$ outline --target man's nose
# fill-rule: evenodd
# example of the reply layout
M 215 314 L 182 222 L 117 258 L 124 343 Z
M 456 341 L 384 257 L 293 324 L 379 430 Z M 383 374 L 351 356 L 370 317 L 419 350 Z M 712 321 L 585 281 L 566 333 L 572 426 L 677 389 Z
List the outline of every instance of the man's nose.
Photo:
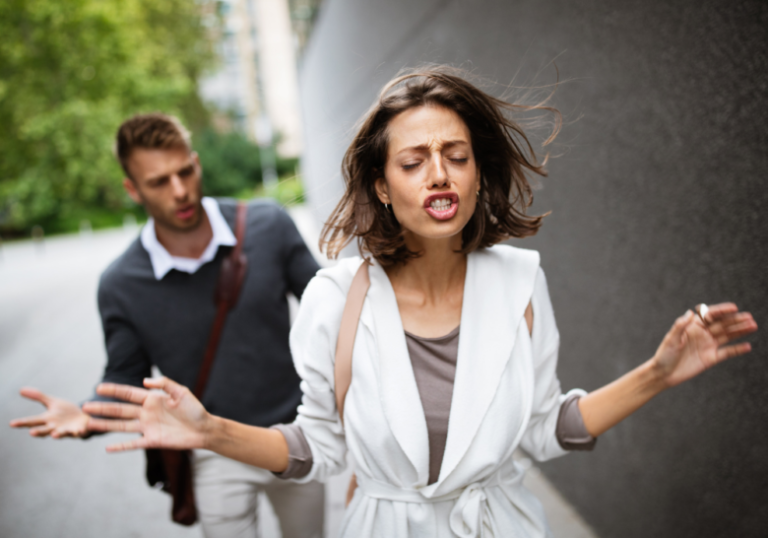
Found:
M 178 199 L 184 199 L 187 195 L 187 189 L 185 184 L 177 174 L 173 174 L 170 178 L 171 187 L 172 191 L 174 197 Z

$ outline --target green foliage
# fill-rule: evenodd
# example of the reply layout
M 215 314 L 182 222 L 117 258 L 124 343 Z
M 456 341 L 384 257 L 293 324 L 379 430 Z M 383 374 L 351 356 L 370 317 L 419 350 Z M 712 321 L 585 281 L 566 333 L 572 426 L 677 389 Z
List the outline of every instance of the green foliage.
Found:
M 104 207 L 85 207 L 72 209 L 66 215 L 43 221 L 42 226 L 46 235 L 51 235 L 63 233 L 71 233 L 79 230 L 82 222 L 87 220 L 93 230 L 118 227 L 124 225 L 124 220 L 128 214 L 134 215 L 137 223 L 143 223 L 148 219 L 142 207 L 134 204 L 132 208 L 117 210 Z
M 203 19 L 203 2 L 181 0 L 6 0 L 0 3 L 0 159 L 0 229 L 21 231 L 37 223 L 73 217 L 85 207 L 97 206 L 115 210 L 130 207 L 120 185 L 121 172 L 111 153 L 114 134 L 121 121 L 135 113 L 157 110 L 179 115 L 194 129 L 206 122 L 206 113 L 197 96 L 197 78 L 214 58 Z
M 292 176 L 282 179 L 272 188 L 265 188 L 262 186 L 256 189 L 255 195 L 251 196 L 258 198 L 265 197 L 272 198 L 282 205 L 287 207 L 293 205 L 301 204 L 305 201 L 303 185 L 298 176 L 292 175 Z
M 259 147 L 237 131 L 222 134 L 210 129 L 206 129 L 198 136 L 194 136 L 193 145 L 199 155 L 203 171 L 203 187 L 206 194 L 212 196 L 227 196 L 246 197 L 251 196 L 262 182 L 261 156 Z M 295 175 L 298 159 L 283 159 L 278 157 L 276 164 L 277 174 L 282 177 Z M 277 193 L 267 193 L 261 190 L 263 195 L 270 196 Z
M 236 132 L 221 134 L 208 128 L 198 136 L 194 136 L 193 145 L 199 155 L 203 171 L 203 186 L 205 194 L 212 196 L 234 196 L 246 190 L 253 191 L 262 179 L 259 148 L 240 133 Z

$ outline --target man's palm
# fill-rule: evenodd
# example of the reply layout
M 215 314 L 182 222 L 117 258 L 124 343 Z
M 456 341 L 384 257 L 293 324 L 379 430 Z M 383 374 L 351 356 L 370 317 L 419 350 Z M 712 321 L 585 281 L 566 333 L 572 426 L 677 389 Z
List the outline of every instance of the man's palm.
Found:
M 40 414 L 11 421 L 10 426 L 20 428 L 30 428 L 30 436 L 45 437 L 49 435 L 54 438 L 73 437 L 84 437 L 88 432 L 87 424 L 89 417 L 76 404 L 62 399 L 47 395 L 34 388 L 24 388 L 19 392 L 24 397 L 41 403 L 46 407 L 46 411 Z

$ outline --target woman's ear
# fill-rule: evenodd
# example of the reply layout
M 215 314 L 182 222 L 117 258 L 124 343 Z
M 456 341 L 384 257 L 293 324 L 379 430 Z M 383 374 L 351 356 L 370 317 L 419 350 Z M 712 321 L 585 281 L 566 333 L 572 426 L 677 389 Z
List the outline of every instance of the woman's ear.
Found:
M 382 204 L 391 204 L 388 191 L 388 186 L 385 177 L 381 177 L 376 180 L 374 185 L 376 193 L 379 200 Z

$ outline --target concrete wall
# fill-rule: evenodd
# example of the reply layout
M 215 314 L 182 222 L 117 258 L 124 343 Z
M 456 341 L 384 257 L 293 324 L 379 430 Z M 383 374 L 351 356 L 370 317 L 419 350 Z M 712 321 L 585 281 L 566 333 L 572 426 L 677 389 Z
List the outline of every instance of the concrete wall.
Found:
M 753 354 L 730 362 L 660 397 L 600 439 L 595 453 L 575 454 L 544 465 L 544 471 L 603 537 L 765 537 L 768 527 L 768 379 L 765 335 L 768 328 L 768 228 L 760 211 L 768 203 L 766 134 L 768 5 L 764 2 L 697 2 L 558 0 L 534 1 L 326 0 L 301 68 L 302 104 L 306 127 L 304 170 L 309 199 L 319 219 L 328 216 L 342 189 L 338 166 L 356 121 L 373 101 L 380 87 L 401 68 L 424 62 L 444 62 L 467 67 L 502 84 L 552 83 L 556 77 L 550 61 L 557 58 L 561 82 L 555 101 L 568 122 L 554 150 L 549 175 L 536 195 L 535 211 L 553 211 L 539 235 L 520 244 L 541 250 L 562 335 L 560 377 L 564 387 L 598 388 L 650 357 L 672 321 L 694 303 L 734 300 L 765 326 L 753 340 Z

